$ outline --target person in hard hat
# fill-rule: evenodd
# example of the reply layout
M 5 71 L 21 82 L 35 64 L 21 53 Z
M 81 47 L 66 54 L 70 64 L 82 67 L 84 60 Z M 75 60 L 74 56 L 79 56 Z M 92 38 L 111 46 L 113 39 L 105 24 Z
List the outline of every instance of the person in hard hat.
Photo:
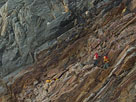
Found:
M 94 67 L 97 66 L 98 62 L 98 53 L 95 53 L 94 58 L 93 56 L 94 63 Z
M 46 89 L 47 93 L 50 85 L 50 84 L 52 81 L 48 79 L 48 80 L 45 81 L 45 83 L 44 88 Z
M 107 56 L 104 56 L 103 59 L 104 64 L 103 68 L 106 69 L 109 67 L 109 60 Z

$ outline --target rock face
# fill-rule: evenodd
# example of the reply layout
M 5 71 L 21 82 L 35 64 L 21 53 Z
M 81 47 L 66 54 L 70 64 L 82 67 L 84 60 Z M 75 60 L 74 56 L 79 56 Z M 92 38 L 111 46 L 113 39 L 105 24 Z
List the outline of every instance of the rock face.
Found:
M 1 22 L 0 52 L 1 70 L 3 76 L 8 74 L 21 67 L 32 63 L 32 65 L 17 72 L 17 74 L 4 78 L 7 82 L 0 80 L 0 90 L 1 94 L 0 101 L 3 102 L 135 102 L 136 100 L 136 29 L 136 24 L 135 3 L 134 5 L 135 0 L 70 0 L 7 0 L 3 1 L 0 1 L 1 9 L 0 8 Z M 110 61 L 109 68 L 103 69 L 103 55 L 107 55 Z M 99 55 L 98 67 L 93 67 L 93 56 L 96 51 Z M 51 79 L 50 83 L 46 82 Z
M 75 19 L 74 15 L 72 18 L 69 8 L 70 8 L 71 12 L 74 7 L 73 7 L 74 5 L 77 9 L 80 7 L 84 8 L 85 3 L 82 7 L 83 0 L 79 0 L 74 3 L 69 0 L 18 0 L 1 0 L 0 3 L 0 55 L 0 61 L 1 71 L 3 75 L 3 76 L 23 66 L 34 63 L 37 60 L 36 55 L 41 51 L 47 49 L 55 43 L 57 42 L 56 38 L 73 27 L 73 20 Z M 77 8 L 75 5 L 75 3 L 78 3 L 77 6 L 78 4 Z

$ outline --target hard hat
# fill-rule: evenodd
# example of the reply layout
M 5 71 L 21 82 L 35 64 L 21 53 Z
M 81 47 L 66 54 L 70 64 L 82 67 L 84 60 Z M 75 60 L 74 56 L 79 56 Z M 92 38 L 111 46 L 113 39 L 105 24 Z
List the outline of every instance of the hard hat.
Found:
M 46 80 L 46 83 L 50 83 L 52 81 L 50 80 Z
M 106 59 L 106 56 L 104 56 L 104 59 Z

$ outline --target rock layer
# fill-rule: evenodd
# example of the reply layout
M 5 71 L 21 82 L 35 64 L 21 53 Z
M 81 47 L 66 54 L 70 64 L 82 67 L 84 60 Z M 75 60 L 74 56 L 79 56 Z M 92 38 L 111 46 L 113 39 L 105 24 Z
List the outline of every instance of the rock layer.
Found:
M 15 6 L 11 4 L 10 0 L 4 3 L 1 9 L 3 12 L 7 10 L 9 12 L 3 13 L 2 19 L 4 19 L 8 22 L 3 23 L 1 35 L 2 42 L 1 44 L 1 48 L 3 52 L 2 59 L 2 63 L 11 63 L 14 58 L 15 63 L 17 61 L 26 62 L 20 64 L 20 66 L 32 63 L 34 58 L 36 63 L 29 67 L 18 72 L 19 73 L 8 78 L 8 82 L 1 81 L 3 84 L 3 89 L 5 88 L 5 92 L 0 99 L 3 102 L 7 101 L 8 102 L 12 101 L 15 102 L 135 102 L 136 100 L 136 39 L 136 15 L 134 11 L 135 7 L 134 0 L 90 0 L 92 1 L 86 0 L 84 3 L 83 0 L 77 0 L 75 4 L 74 1 L 67 0 L 58 2 L 55 0 L 47 1 L 48 5 L 41 0 L 31 0 L 27 1 L 23 0 L 18 1 L 14 0 Z M 103 57 L 106 53 L 110 60 L 110 68 L 103 70 Z M 96 67 L 93 66 L 93 56 L 96 51 L 100 54 L 98 66 Z M 11 33 L 7 29 L 8 26 L 10 28 L 9 24 L 9 20 L 18 22 L 11 23 L 12 27 L 13 35 L 11 40 L 4 39 Z M 29 20 L 26 15 L 21 15 L 21 11 L 24 12 L 25 10 L 24 5 L 29 9 L 25 11 L 31 14 Z M 88 8 L 89 15 L 85 15 L 84 11 L 87 4 Z M 19 22 L 23 20 L 25 17 L 24 25 L 27 25 L 25 33 L 23 32 L 25 28 L 23 24 Z M 8 14 L 12 15 L 12 14 L 18 17 L 18 19 L 11 19 L 12 16 L 7 16 Z M 60 7 L 64 8 L 54 9 L 47 10 L 46 6 L 49 6 L 49 8 Z M 6 50 L 11 43 L 14 50 Z M 20 13 L 13 13 L 17 8 Z M 7 8 L 5 5 L 10 5 L 11 9 Z M 46 80 L 51 80 L 51 83 L 46 83 Z M 82 17 L 76 17 L 81 13 Z M 6 47 L 8 41 L 12 41 Z M 51 16 L 47 16 L 48 13 L 51 13 Z M 29 26 L 30 22 L 34 24 Z M 61 14 L 62 12 L 66 12 L 65 14 Z M 57 4 L 57 5 L 52 5 L 52 3 Z M 59 4 L 63 6 L 56 6 Z M 55 12 L 60 12 L 60 16 L 58 13 Z M 22 20 L 19 19 L 23 16 Z M 5 33 L 5 31 L 9 32 L 10 33 Z M 76 8 L 72 7 L 76 5 Z M 125 12 L 124 11 L 125 8 L 127 8 Z M 25 50 L 25 44 L 27 48 Z M 54 80 L 56 78 L 59 80 Z M 22 4 L 22 6 L 18 5 Z

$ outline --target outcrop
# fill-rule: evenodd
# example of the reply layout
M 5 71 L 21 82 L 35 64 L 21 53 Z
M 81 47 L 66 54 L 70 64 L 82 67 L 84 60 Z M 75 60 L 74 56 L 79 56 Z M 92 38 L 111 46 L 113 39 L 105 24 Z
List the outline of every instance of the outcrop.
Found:
M 0 22 L 1 26 L 0 31 L 1 31 L 0 42 L 0 62 L 1 66 L 0 68 L 2 76 L 0 83 L 1 83 L 0 90 L 0 101 L 3 102 L 136 102 L 136 10 L 136 0 L 45 0 L 4 0 L 0 2 L 0 13 L 1 17 Z M 103 69 L 103 55 L 107 55 L 110 61 L 110 65 L 108 69 Z M 95 52 L 98 52 L 99 56 L 99 61 L 98 66 L 94 67 L 93 64 L 93 57 Z M 51 79 L 50 83 L 46 82 Z

